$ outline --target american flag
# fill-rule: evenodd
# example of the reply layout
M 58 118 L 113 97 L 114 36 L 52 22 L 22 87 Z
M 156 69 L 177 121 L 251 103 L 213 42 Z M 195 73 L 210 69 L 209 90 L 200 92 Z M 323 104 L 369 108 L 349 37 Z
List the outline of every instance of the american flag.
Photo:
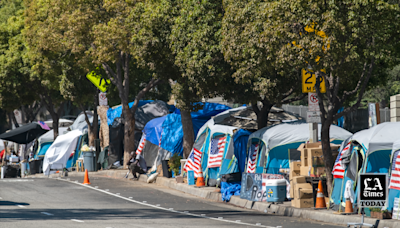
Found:
M 145 144 L 146 138 L 145 134 L 143 134 L 139 143 L 139 145 L 136 151 L 136 154 L 139 155 L 141 154 Z
M 193 170 L 195 178 L 197 177 L 201 170 L 201 152 L 195 148 L 193 148 L 184 166 L 184 171 L 187 172 L 190 170 Z
M 257 144 L 253 145 L 251 145 L 249 153 L 249 157 L 247 167 L 247 173 L 255 173 L 256 163 L 256 159 L 258 151 L 259 145 Z
M 211 141 L 211 146 L 210 153 L 208 161 L 208 168 L 220 167 L 222 162 L 223 155 L 225 150 L 226 137 L 219 137 L 221 138 L 213 139 Z
M 350 141 L 338 155 L 334 165 L 332 173 L 334 177 L 334 178 L 338 178 L 343 179 L 344 177 L 344 168 L 341 163 L 343 154 L 347 152 L 350 148 L 351 147 L 351 143 Z
M 394 156 L 395 158 L 392 165 L 392 170 L 390 179 L 390 183 L 389 188 L 392 189 L 400 190 L 400 151 L 397 151 Z

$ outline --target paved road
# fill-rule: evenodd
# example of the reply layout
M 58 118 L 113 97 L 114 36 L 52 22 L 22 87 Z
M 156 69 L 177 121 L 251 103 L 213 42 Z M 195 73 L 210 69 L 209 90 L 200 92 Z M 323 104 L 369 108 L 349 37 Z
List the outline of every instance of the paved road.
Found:
M 70 180 L 44 179 L 39 178 L 31 179 L 10 179 L 0 180 L 0 228 L 27 227 L 31 228 L 64 227 L 99 227 L 103 228 L 146 227 L 246 227 L 275 227 L 279 226 L 283 228 L 296 227 L 304 227 L 311 228 L 323 226 L 329 228 L 338 226 L 294 218 L 278 216 L 253 211 L 202 199 L 157 185 L 150 185 L 139 182 L 97 177 L 90 179 L 91 183 L 90 187 L 81 185 L 82 178 L 70 178 Z M 78 183 L 73 182 L 78 179 Z

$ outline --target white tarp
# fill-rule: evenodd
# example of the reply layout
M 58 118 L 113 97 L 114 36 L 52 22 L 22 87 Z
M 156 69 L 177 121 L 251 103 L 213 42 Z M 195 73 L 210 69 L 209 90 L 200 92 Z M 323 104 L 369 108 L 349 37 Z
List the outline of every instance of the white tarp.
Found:
M 382 150 L 392 150 L 394 142 L 400 139 L 400 122 L 385 122 L 368 129 L 355 133 L 352 137 L 352 141 L 356 141 L 362 145 L 367 151 L 367 155 L 375 151 Z
M 64 135 L 58 136 L 54 142 L 47 151 L 43 161 L 43 171 L 46 176 L 50 173 L 50 165 L 52 169 L 61 169 L 65 167 L 68 160 L 71 154 L 76 148 L 77 143 L 78 139 L 83 133 L 79 130 L 74 130 Z
M 250 143 L 252 138 L 257 138 L 263 140 L 269 150 L 277 146 L 297 142 L 304 142 L 309 141 L 310 137 L 309 128 L 309 123 L 303 123 L 297 124 L 295 123 L 291 124 L 283 123 L 270 127 L 266 127 L 253 133 L 249 137 L 249 141 Z M 330 130 L 330 138 L 332 139 L 345 140 L 353 134 L 344 129 L 334 125 L 331 125 Z M 318 133 L 319 141 L 321 138 L 321 124 L 318 124 Z

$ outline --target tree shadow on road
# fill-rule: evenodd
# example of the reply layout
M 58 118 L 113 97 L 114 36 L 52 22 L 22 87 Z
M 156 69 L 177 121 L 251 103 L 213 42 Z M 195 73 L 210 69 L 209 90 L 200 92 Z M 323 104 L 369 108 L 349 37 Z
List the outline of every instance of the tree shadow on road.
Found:
M 27 206 L 31 204 L 18 202 L 6 201 L 0 201 L 0 206 L 16 206 L 18 205 Z

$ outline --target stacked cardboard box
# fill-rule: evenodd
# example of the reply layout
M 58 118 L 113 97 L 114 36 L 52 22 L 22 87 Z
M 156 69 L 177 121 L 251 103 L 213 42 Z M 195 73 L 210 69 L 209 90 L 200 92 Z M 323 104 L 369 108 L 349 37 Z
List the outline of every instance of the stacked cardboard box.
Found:
M 295 162 L 291 162 L 290 165 L 289 177 L 289 181 L 293 179 L 293 177 L 300 176 L 300 172 L 301 162 L 299 161 L 293 161 Z
M 324 166 L 322 147 L 320 142 L 316 143 L 313 143 L 301 144 L 298 149 L 300 151 L 301 155 L 301 160 L 300 175 L 303 176 L 307 176 L 316 177 L 325 176 L 325 164 Z M 331 149 L 333 153 L 333 155 L 336 159 L 336 157 L 338 153 L 337 151 L 340 146 L 338 145 L 331 144 Z
M 307 183 L 306 182 L 306 177 L 304 176 L 295 176 L 290 182 L 290 195 L 292 199 L 292 206 L 298 208 L 305 208 L 314 207 L 313 198 L 313 192 L 311 184 Z

